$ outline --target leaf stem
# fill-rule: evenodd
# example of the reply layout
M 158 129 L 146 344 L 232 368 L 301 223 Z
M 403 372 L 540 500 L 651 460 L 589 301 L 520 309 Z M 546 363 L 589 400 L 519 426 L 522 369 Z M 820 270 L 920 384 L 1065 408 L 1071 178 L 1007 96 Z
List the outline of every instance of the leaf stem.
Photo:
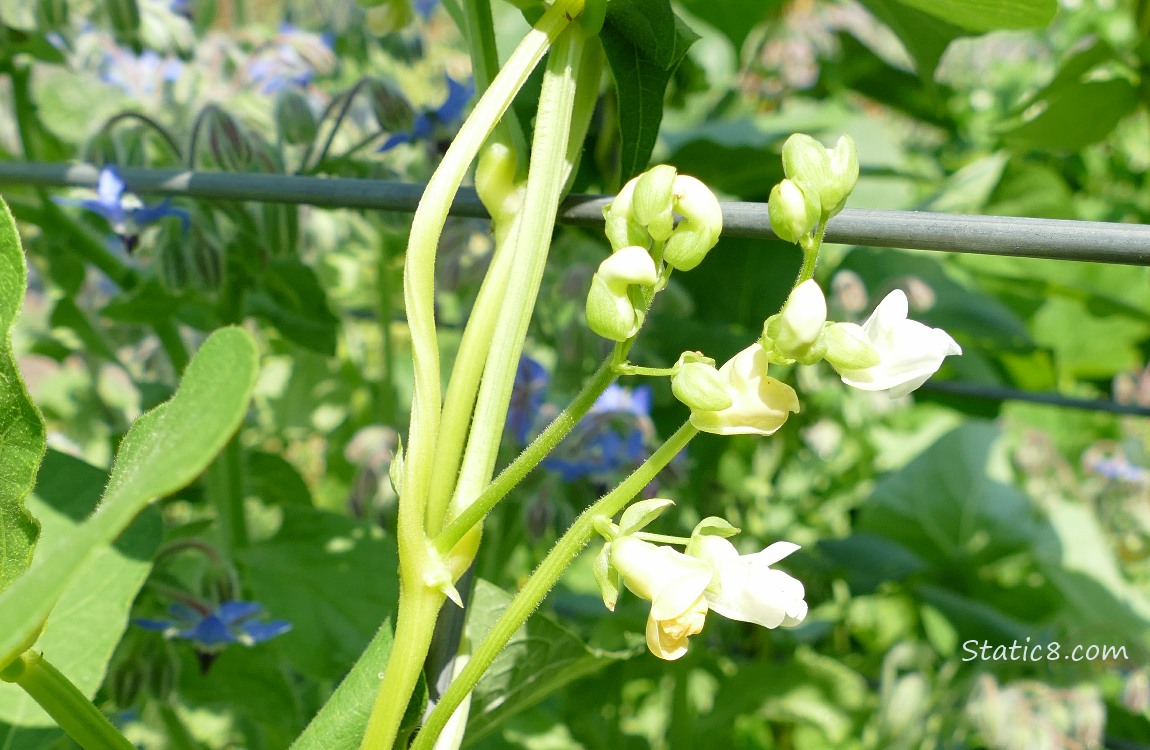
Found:
M 0 672 L 0 679 L 16 684 L 28 693 L 76 743 L 86 750 L 135 750 L 133 746 L 70 680 L 44 659 L 42 654 L 29 650 Z
M 416 737 L 410 750 L 432 750 L 439 734 L 456 708 L 475 686 L 480 678 L 515 632 L 537 608 L 564 571 L 594 535 L 593 521 L 596 516 L 614 516 L 652 480 L 690 441 L 699 431 L 688 422 L 683 425 L 643 464 L 617 487 L 583 512 L 555 545 L 472 654 L 471 659 L 445 692 Z

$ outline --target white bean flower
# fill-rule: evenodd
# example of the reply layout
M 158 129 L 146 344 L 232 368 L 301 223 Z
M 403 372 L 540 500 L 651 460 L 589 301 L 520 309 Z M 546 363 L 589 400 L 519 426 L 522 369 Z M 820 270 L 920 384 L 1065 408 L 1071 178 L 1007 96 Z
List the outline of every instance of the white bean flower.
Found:
M 686 555 L 668 546 L 658 546 L 630 536 L 622 536 L 609 543 L 611 565 L 618 571 L 629 590 L 652 603 L 646 630 L 647 645 L 653 654 L 665 660 L 675 660 L 686 654 L 688 638 L 702 631 L 708 606 L 704 593 L 713 578 L 713 568 L 704 560 Z
M 799 549 L 799 545 L 788 542 L 776 542 L 758 553 L 740 555 L 731 542 L 719 536 L 698 536 L 693 542 L 691 551 L 709 564 L 714 571 L 714 578 L 705 595 L 709 607 L 719 614 L 730 619 L 753 623 L 769 628 L 794 626 L 802 622 L 808 611 L 803 583 L 791 576 L 770 566 Z
M 693 409 L 690 418 L 691 423 L 700 431 L 723 435 L 744 434 L 772 435 L 784 424 L 790 412 L 799 412 L 798 396 L 791 387 L 767 375 L 768 355 L 758 342 L 736 354 L 718 370 L 718 376 L 732 400 L 731 406 L 721 410 L 712 411 Z
M 892 399 L 908 394 L 920 386 L 938 370 L 946 356 L 961 354 L 961 348 L 946 331 L 908 319 L 908 301 L 904 291 L 896 289 L 886 296 L 862 326 L 841 322 L 834 326 L 841 342 L 853 338 L 855 344 L 870 348 L 877 356 L 877 363 L 870 362 L 864 367 L 850 361 L 851 356 L 841 356 L 839 351 L 858 347 L 838 346 L 832 337 L 826 357 L 847 385 L 863 390 L 888 392 Z

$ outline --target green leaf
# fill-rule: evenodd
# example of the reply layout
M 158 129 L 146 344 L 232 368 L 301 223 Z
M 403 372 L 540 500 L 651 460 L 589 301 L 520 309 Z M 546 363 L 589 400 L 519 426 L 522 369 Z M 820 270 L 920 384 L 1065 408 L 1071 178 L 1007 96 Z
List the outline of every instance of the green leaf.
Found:
M 720 3 L 709 0 L 685 0 L 681 3 L 690 13 L 719 30 L 731 41 L 737 56 L 747 37 L 754 28 L 771 17 L 776 16 L 783 4 L 780 0 L 724 0 Z
M 699 37 L 676 17 L 668 0 L 613 0 L 608 4 L 607 15 L 600 37 L 616 85 L 621 139 L 620 150 L 620 176 L 623 182 L 646 168 L 658 135 L 667 85 L 690 46 Z
M 97 547 L 68 586 L 48 620 L 36 646 L 51 655 L 52 665 L 64 673 L 90 699 L 101 685 L 111 657 L 128 623 L 132 603 L 147 576 L 163 530 L 157 513 L 143 513 L 113 546 Z M 50 451 L 45 457 L 38 483 L 28 503 L 42 523 L 42 545 L 49 547 L 68 537 L 95 507 L 108 476 L 104 471 L 61 453 Z M 27 728 L 56 726 L 55 722 L 18 686 L 0 682 L 0 722 Z
M 347 671 L 375 633 L 379 623 L 394 612 L 398 595 L 397 555 L 394 541 L 373 525 L 361 523 L 340 514 L 291 505 L 284 508 L 283 524 L 275 537 L 243 551 L 241 558 L 247 569 L 247 579 L 256 597 L 275 617 L 290 620 L 294 629 L 277 640 L 285 650 L 288 661 L 297 671 L 320 680 L 333 680 Z
M 24 497 L 32 486 L 46 445 L 45 428 L 41 415 L 29 396 L 12 352 L 11 331 L 23 301 L 26 282 L 25 260 L 14 220 L 6 204 L 0 200 L 0 592 L 5 589 L 29 566 L 39 531 L 37 522 L 24 506 Z
M 606 652 L 587 646 L 573 633 L 548 616 L 537 613 L 518 630 L 478 683 L 473 693 L 467 738 L 473 741 L 497 728 L 500 723 L 541 700 L 549 694 L 630 654 Z M 468 623 L 469 638 L 472 643 L 480 642 L 512 600 L 512 596 L 485 580 L 477 580 L 469 610 Z
M 979 567 L 1051 541 L 1051 534 L 1025 496 L 993 475 L 1005 473 L 996 427 L 987 423 L 969 423 L 947 434 L 902 469 L 882 478 L 861 510 L 854 531 L 887 537 L 939 570 L 947 570 L 947 580 L 975 579 Z
M 355 664 L 326 703 L 291 746 L 292 750 L 356 750 L 360 745 L 380 682 L 379 673 L 387 661 L 393 642 L 391 621 L 385 621 L 379 629 Z
M 296 259 L 277 259 L 270 262 L 257 287 L 248 297 L 250 312 L 270 323 L 286 338 L 306 348 L 330 356 L 335 355 L 339 321 L 328 306 L 326 295 L 313 269 Z
M 938 17 L 921 11 L 895 0 L 860 0 L 864 6 L 896 34 L 914 61 L 919 76 L 926 81 L 932 81 L 937 64 L 952 40 L 970 33 L 962 28 Z
M 207 339 L 190 362 L 179 387 L 171 400 L 138 417 L 121 443 L 98 513 L 94 514 L 73 533 L 45 547 L 32 566 L 13 585 L 0 594 L 0 664 L 7 664 L 30 645 L 42 623 L 97 547 L 111 543 L 151 501 L 184 487 L 202 472 L 238 428 L 248 406 L 258 371 L 258 354 L 254 340 L 243 328 L 222 328 Z
M 906 6 L 917 9 L 967 30 L 983 32 L 999 29 L 1020 29 L 1045 27 L 1053 19 L 1058 7 L 1056 0 L 898 0 Z
M 1083 81 L 1046 90 L 1037 97 L 1037 102 L 1045 103 L 1045 108 L 1037 116 L 1008 132 L 1005 137 L 1008 141 L 1038 150 L 1077 151 L 1108 136 L 1118 123 L 1139 106 L 1138 89 L 1126 79 Z
M 1034 318 L 1033 325 L 1036 340 L 1053 351 L 1059 371 L 1067 375 L 1085 378 L 1109 378 L 1123 371 L 1140 366 L 1143 360 L 1139 345 L 1150 332 L 1143 315 L 1094 315 L 1084 302 L 1055 295 L 1045 302 Z

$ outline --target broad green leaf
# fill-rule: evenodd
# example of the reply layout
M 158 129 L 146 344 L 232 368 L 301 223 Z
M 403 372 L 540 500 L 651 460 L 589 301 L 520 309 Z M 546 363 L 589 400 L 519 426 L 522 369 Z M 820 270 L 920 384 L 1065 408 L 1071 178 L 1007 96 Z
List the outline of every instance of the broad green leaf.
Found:
M 336 679 L 350 668 L 384 619 L 394 613 L 398 595 L 397 556 L 394 540 L 375 527 L 335 513 L 296 506 L 284 507 L 283 524 L 275 537 L 243 551 L 241 558 L 246 567 L 246 578 L 256 597 L 274 617 L 290 620 L 294 629 L 277 640 L 285 650 L 288 662 L 298 671 L 319 680 Z
M 1085 378 L 1109 378 L 1120 372 L 1140 366 L 1144 360 L 1139 345 L 1150 333 L 1150 329 L 1143 316 L 1115 315 L 1094 315 L 1082 301 L 1059 296 L 1048 299 L 1034 318 L 1033 325 L 1036 341 L 1053 352 L 1058 370 L 1067 375 Z
M 238 428 L 247 409 L 258 370 L 258 354 L 254 340 L 243 328 L 222 328 L 207 339 L 190 362 L 179 387 L 172 399 L 137 418 L 121 443 L 99 509 L 73 533 L 46 547 L 28 571 L 0 595 L 0 665 L 9 663 L 34 641 L 37 631 L 95 548 L 111 543 L 151 501 L 184 487 L 202 472 Z
M 914 61 L 916 70 L 923 80 L 932 81 L 938 63 L 950 42 L 959 37 L 970 33 L 957 25 L 894 0 L 860 0 L 864 6 L 896 34 Z
M 1058 7 L 1057 0 L 898 0 L 904 5 L 924 12 L 968 30 L 979 32 L 992 31 L 998 29 L 1019 29 L 1044 27 L 1053 19 Z
M 996 427 L 985 423 L 970 423 L 947 434 L 905 467 L 882 478 L 861 509 L 855 531 L 889 538 L 935 568 L 947 571 L 948 580 L 960 581 L 976 579 L 979 567 L 1052 542 L 1052 534 L 1023 494 L 993 475 L 1005 473 Z
M 259 285 L 247 298 L 251 313 L 269 322 L 286 338 L 311 350 L 330 356 L 335 354 L 339 320 L 330 310 L 325 293 L 313 269 L 294 259 L 278 259 L 270 262 L 266 271 L 260 278 Z
M 45 427 L 39 411 L 31 400 L 18 369 L 11 347 L 11 330 L 23 301 L 26 282 L 25 260 L 14 220 L 6 204 L 0 201 L 0 591 L 6 589 L 30 564 L 39 529 L 37 522 L 24 506 L 24 497 L 32 486 L 46 445 Z
M 63 672 L 89 698 L 95 695 L 104 677 L 110 658 L 128 623 L 132 603 L 149 571 L 162 531 L 157 513 L 143 513 L 113 545 L 97 547 L 69 585 L 49 617 L 36 646 L 50 656 L 53 666 Z M 46 548 L 68 537 L 95 507 L 108 474 L 67 455 L 51 451 L 45 457 L 39 479 L 28 503 L 42 523 L 42 543 Z M 26 728 L 57 726 L 19 686 L 0 682 L 0 721 Z
M 1077 151 L 1108 136 L 1118 123 L 1139 106 L 1138 89 L 1124 78 L 1101 81 L 1084 81 L 1052 89 L 1039 95 L 1037 102 L 1046 106 L 1037 116 L 1008 132 L 1005 137 L 1008 141 L 1039 150 Z
M 384 621 L 358 660 L 327 702 L 292 745 L 292 750 L 356 750 L 360 745 L 380 682 L 379 675 L 387 661 L 393 641 L 391 621 Z
M 709 0 L 685 0 L 681 3 L 690 13 L 719 30 L 730 40 L 737 56 L 740 51 L 748 35 L 758 25 L 777 14 L 783 4 L 780 0 L 725 0 L 721 2 L 713 2 Z
M 225 649 L 213 662 L 207 674 L 202 673 L 193 650 L 185 644 L 181 649 L 179 692 L 181 702 L 190 708 L 221 715 L 234 715 L 247 740 L 245 747 L 286 748 L 295 737 L 303 723 L 296 689 L 297 683 L 283 662 L 280 646 L 273 641 L 249 647 L 234 644 Z
M 474 740 L 494 730 L 503 721 L 538 702 L 553 692 L 630 654 L 606 652 L 587 646 L 573 633 L 548 616 L 537 613 L 518 630 L 478 683 L 473 693 L 467 736 L 469 740 Z M 469 607 L 467 626 L 471 643 L 479 643 L 509 604 L 513 597 L 495 585 L 478 579 Z
M 645 169 L 656 141 L 662 116 L 664 98 L 669 81 L 691 45 L 699 37 L 676 17 L 668 0 L 612 0 L 608 6 L 606 19 L 600 37 L 616 86 L 621 139 L 620 148 L 620 178 L 624 181 Z

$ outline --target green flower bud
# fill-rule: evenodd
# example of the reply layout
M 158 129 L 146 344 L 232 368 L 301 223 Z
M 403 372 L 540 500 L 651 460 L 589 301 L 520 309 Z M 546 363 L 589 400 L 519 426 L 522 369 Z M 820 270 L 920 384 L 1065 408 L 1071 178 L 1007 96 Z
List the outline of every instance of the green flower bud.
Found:
M 679 372 L 671 379 L 672 391 L 676 398 L 693 410 L 712 411 L 720 411 L 733 405 L 733 400 L 713 363 L 709 364 L 701 362 L 684 362 L 680 358 Z
M 811 136 L 803 134 L 794 134 L 787 139 L 782 150 L 782 159 L 785 176 L 792 181 L 800 185 L 811 199 L 817 201 L 821 207 L 827 205 L 822 199 L 822 192 L 832 181 L 830 154 L 822 144 Z
M 638 316 L 631 301 L 625 291 L 621 293 L 611 287 L 597 272 L 592 278 L 586 305 L 586 316 L 589 327 L 597 334 L 607 339 L 619 342 L 627 340 L 638 330 Z
M 771 190 L 768 205 L 768 213 L 772 229 L 779 238 L 789 242 L 796 243 L 810 234 L 819 222 L 820 212 L 818 200 L 808 198 L 807 193 L 797 184 L 789 179 L 785 179 Z
M 676 270 L 689 271 L 698 265 L 717 242 L 722 230 L 723 220 L 721 208 L 717 199 L 704 183 L 689 175 L 678 175 L 674 181 L 675 210 L 683 217 L 664 244 L 664 260 Z
M 641 312 L 637 310 L 628 293 L 628 286 L 633 285 L 651 286 L 658 280 L 658 274 L 653 261 L 645 249 L 637 246 L 622 248 L 603 261 L 592 279 L 586 306 L 587 321 L 592 330 L 599 335 L 614 341 L 625 341 L 636 333 L 642 322 Z
M 604 208 L 605 232 L 613 249 L 617 250 L 629 246 L 648 246 L 649 236 L 645 228 L 634 217 L 632 212 L 633 196 L 639 178 L 634 178 L 623 186 L 613 202 Z
M 316 119 L 305 96 L 296 87 L 285 87 L 276 95 L 274 114 L 276 124 L 283 141 L 289 144 L 303 144 L 314 140 L 317 130 Z
M 850 135 L 842 135 L 830 155 L 830 161 L 833 184 L 839 198 L 832 207 L 823 203 L 829 217 L 837 214 L 845 204 L 847 198 L 856 186 L 859 174 L 859 166 L 856 147 Z
M 878 365 L 881 360 L 880 353 L 874 348 L 862 327 L 852 323 L 834 323 L 826 328 L 824 337 L 827 347 L 824 357 L 837 370 L 861 370 Z
M 818 341 L 825 327 L 827 311 L 825 298 L 821 289 L 813 279 L 808 279 L 792 290 L 777 320 L 777 332 L 772 331 L 774 349 L 784 356 L 796 360 L 804 357 Z
M 625 286 L 634 284 L 644 286 L 654 285 L 658 279 L 658 272 L 651 257 L 643 247 L 632 246 L 619 249 L 601 263 L 597 272 L 607 283 L 618 291 L 625 292 Z
M 414 111 L 411 105 L 398 89 L 389 83 L 379 79 L 371 78 L 366 80 L 364 84 L 374 116 L 382 131 L 388 133 L 405 131 L 411 128 L 414 117 Z
M 475 174 L 475 186 L 480 199 L 497 224 L 508 222 L 518 210 L 522 201 L 522 187 L 516 180 L 518 166 L 516 153 L 509 144 L 499 140 L 492 140 L 485 145 L 479 156 Z
M 638 223 L 645 226 L 650 237 L 656 241 L 665 241 L 671 234 L 674 227 L 673 201 L 674 197 L 673 190 L 677 172 L 674 167 L 666 165 L 657 165 L 638 177 L 632 200 L 632 214 Z
M 214 105 L 209 105 L 209 109 L 205 115 L 209 149 L 218 166 L 227 171 L 244 171 L 251 162 L 253 155 L 253 148 L 238 122 L 230 115 Z

